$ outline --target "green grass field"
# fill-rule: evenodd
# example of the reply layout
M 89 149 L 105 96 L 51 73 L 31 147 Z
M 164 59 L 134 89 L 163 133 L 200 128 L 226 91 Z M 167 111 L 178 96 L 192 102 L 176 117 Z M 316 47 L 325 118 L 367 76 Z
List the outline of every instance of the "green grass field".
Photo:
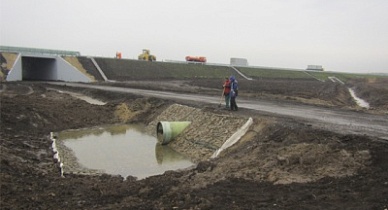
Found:
M 228 66 L 220 66 L 212 65 L 164 62 L 151 62 L 126 59 L 95 58 L 97 62 L 107 75 L 109 78 L 113 78 L 117 80 L 150 78 L 161 79 L 181 79 L 204 78 L 210 79 L 215 78 L 223 78 L 234 73 L 237 76 L 235 71 Z M 334 72 L 316 71 L 290 70 L 275 68 L 253 67 L 236 67 L 240 72 L 249 77 L 255 78 L 290 79 L 315 79 L 323 81 L 327 81 L 329 77 L 334 76 L 345 82 L 349 79 L 360 78 L 371 78 L 384 77 L 384 76 L 361 74 L 355 74 Z
M 277 78 L 300 79 L 315 79 L 323 81 L 329 80 L 329 77 L 335 77 L 345 82 L 349 79 L 360 78 L 379 78 L 384 76 L 374 75 L 363 74 L 345 73 L 336 72 L 314 71 L 292 70 L 288 70 L 272 68 L 266 68 L 244 67 L 238 67 L 238 69 L 244 74 L 249 77 L 266 78 Z M 388 76 L 385 76 L 387 78 Z
M 108 78 L 123 79 L 140 79 L 144 78 L 167 79 L 181 79 L 204 78 L 222 78 L 226 76 L 231 74 L 231 68 L 224 66 L 214 66 L 198 64 L 175 63 L 165 62 L 151 62 L 134 60 L 124 59 L 120 60 L 116 59 L 108 59 L 96 58 L 97 62 L 106 74 Z

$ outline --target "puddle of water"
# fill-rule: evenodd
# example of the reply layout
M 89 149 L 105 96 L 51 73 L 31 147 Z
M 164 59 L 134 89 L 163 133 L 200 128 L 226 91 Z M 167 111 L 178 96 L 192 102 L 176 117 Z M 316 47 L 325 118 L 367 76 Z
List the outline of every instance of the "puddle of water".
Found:
M 155 137 L 144 132 L 146 126 L 142 125 L 112 125 L 110 126 L 84 129 L 63 131 L 58 133 L 58 148 L 65 147 L 59 150 L 59 154 L 65 165 L 77 165 L 71 161 L 76 161 L 83 168 L 101 171 L 105 173 L 116 175 L 120 175 L 125 178 L 129 175 L 135 176 L 139 179 L 154 175 L 161 174 L 168 170 L 174 170 L 186 168 L 194 165 L 188 158 L 183 155 L 178 153 L 166 145 L 160 145 Z M 71 154 L 76 157 L 65 158 Z M 73 171 L 80 171 L 79 167 Z M 62 152 L 67 154 L 61 156 Z

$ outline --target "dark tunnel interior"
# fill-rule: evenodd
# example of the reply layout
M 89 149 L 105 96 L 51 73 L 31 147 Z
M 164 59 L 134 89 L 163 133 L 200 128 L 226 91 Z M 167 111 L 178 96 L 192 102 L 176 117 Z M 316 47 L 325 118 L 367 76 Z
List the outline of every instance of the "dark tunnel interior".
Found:
M 52 80 L 56 80 L 57 76 L 56 64 L 56 60 L 53 58 L 49 58 L 29 57 L 22 57 L 22 80 L 24 81 L 39 80 L 43 81 Z

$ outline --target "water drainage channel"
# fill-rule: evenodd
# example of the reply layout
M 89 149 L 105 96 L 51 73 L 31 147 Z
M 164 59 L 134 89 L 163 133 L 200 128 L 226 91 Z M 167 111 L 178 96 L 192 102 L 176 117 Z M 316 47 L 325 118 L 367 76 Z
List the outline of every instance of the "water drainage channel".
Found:
M 119 175 L 125 178 L 130 175 L 142 179 L 154 175 L 161 174 L 168 170 L 174 170 L 186 168 L 193 165 L 190 159 L 172 149 L 167 145 L 161 145 L 158 141 L 156 137 L 145 133 L 145 125 L 137 125 L 120 124 L 73 130 L 68 130 L 52 134 L 53 144 L 53 149 L 57 155 L 56 157 L 61 164 L 61 168 L 62 174 L 71 173 L 93 174 L 104 173 L 115 175 Z
M 370 107 L 369 103 L 358 97 L 356 96 L 358 95 L 356 95 L 354 90 L 350 88 L 348 88 L 350 94 L 357 104 L 359 106 L 363 108 L 369 109 Z

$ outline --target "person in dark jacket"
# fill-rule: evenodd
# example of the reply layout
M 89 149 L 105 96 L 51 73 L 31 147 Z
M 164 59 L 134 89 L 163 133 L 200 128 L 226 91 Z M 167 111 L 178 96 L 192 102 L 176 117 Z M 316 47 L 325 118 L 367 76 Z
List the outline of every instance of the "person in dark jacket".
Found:
M 236 102 L 236 98 L 238 95 L 238 83 L 234 76 L 231 76 L 229 80 L 230 80 L 230 88 L 231 86 L 230 95 L 230 107 L 232 111 L 237 111 L 238 109 L 237 103 Z

